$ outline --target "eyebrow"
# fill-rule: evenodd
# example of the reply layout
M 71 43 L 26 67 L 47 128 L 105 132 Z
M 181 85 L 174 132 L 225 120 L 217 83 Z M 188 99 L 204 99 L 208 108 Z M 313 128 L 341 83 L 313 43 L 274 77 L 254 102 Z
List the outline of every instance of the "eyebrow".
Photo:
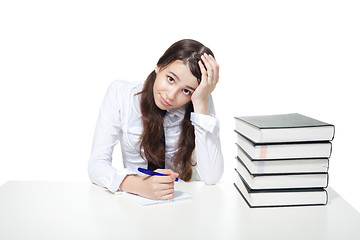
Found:
M 173 72 L 170 71 L 169 73 L 173 75 L 178 81 L 181 81 L 179 77 Z M 195 90 L 194 88 L 190 86 L 185 86 L 188 88 L 192 90 L 192 91 L 196 91 Z

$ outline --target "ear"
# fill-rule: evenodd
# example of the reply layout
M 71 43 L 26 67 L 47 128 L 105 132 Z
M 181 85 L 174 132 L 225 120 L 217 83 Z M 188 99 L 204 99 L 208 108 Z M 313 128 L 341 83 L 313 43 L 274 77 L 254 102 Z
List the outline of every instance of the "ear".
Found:
M 155 69 L 156 74 L 160 73 L 159 72 L 159 68 L 156 64 Z

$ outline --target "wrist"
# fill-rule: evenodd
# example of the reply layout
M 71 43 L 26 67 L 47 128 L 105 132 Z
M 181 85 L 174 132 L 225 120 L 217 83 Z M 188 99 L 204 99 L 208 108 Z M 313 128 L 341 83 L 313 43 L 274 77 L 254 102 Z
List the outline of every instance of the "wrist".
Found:
M 138 194 L 138 189 L 140 185 L 141 177 L 134 175 L 127 175 L 121 183 L 119 187 L 121 191 L 137 194 Z
M 207 115 L 209 115 L 208 101 L 207 100 L 205 101 L 193 101 L 194 112 L 197 113 Z

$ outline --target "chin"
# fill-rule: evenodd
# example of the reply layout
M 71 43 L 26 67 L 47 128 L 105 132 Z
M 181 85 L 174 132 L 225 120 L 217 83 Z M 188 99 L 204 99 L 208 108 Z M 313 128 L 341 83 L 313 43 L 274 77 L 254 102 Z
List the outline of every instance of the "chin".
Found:
M 161 102 L 156 100 L 155 98 L 155 104 L 159 109 L 163 110 L 167 110 L 170 109 L 161 104 Z

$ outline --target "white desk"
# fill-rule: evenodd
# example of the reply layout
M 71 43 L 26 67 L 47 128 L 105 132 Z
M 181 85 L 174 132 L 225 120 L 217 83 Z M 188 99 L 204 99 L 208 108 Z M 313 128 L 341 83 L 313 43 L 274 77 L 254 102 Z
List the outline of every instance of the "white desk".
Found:
M 360 239 L 360 214 L 340 197 L 335 191 L 329 188 L 329 201 L 328 206 L 253 209 L 249 208 L 232 184 L 223 182 L 213 186 L 207 186 L 201 182 L 183 183 L 177 183 L 176 189 L 189 193 L 193 196 L 192 200 L 183 201 L 151 206 L 140 206 L 121 195 L 115 195 L 106 190 L 88 182 L 42 182 L 10 181 L 0 187 L 0 240 L 15 239 L 88 239 L 185 239 L 247 239 L 287 239 L 347 239 Z

